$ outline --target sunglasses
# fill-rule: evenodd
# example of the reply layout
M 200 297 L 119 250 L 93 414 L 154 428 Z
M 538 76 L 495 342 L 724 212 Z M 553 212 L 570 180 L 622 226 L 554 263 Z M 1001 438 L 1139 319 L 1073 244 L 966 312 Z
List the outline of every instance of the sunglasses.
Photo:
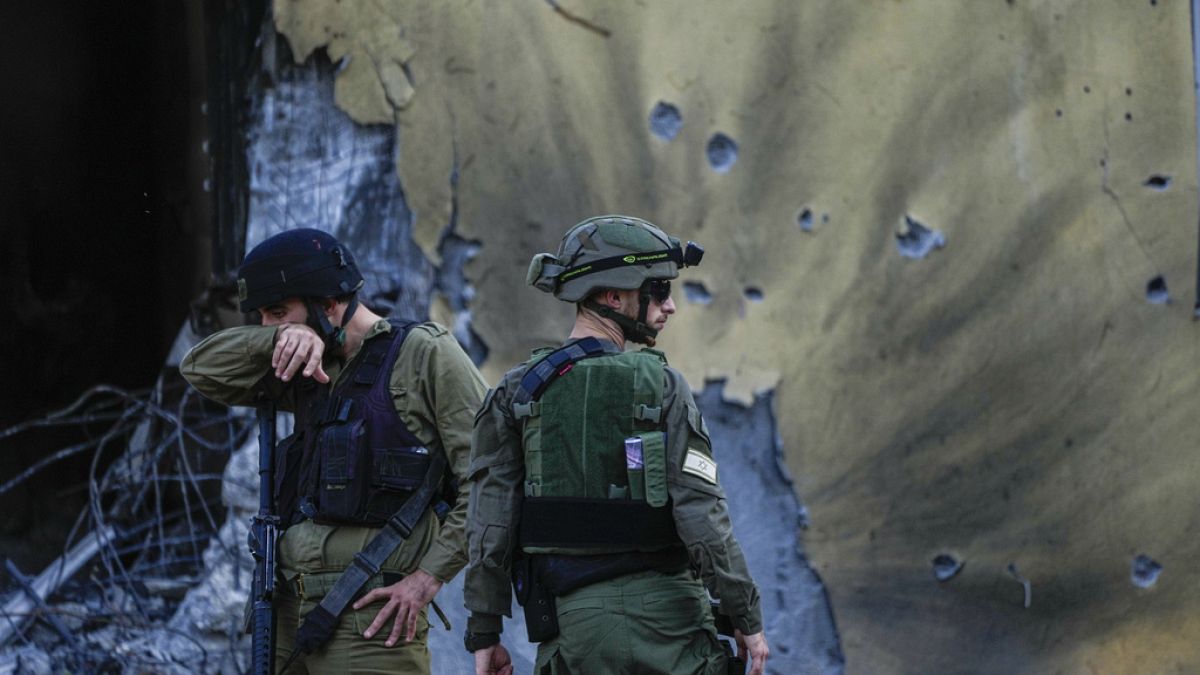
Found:
M 647 294 L 659 304 L 665 303 L 670 298 L 671 292 L 671 284 L 670 280 L 660 279 L 654 279 L 646 282 L 643 287 L 645 293 Z

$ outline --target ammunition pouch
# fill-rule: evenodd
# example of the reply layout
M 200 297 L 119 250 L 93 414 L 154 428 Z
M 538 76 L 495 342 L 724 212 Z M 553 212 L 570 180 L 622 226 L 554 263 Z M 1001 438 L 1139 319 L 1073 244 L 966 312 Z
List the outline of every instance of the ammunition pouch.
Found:
M 364 417 L 354 414 L 357 401 L 343 400 L 334 422 L 320 428 L 316 441 L 318 458 L 315 486 L 316 522 L 333 524 L 358 523 L 379 527 L 402 506 L 422 480 L 430 464 L 429 451 L 422 447 L 373 447 L 368 441 Z

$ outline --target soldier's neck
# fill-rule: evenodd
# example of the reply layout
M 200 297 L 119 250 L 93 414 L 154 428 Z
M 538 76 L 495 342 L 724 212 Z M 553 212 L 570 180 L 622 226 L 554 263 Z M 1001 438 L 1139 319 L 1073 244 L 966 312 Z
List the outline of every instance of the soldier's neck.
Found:
M 625 345 L 624 334 L 616 323 L 600 316 L 591 310 L 584 308 L 576 313 L 576 321 L 568 339 L 575 339 L 587 337 L 593 337 L 609 341 L 613 343 L 623 350 Z
M 362 345 L 367 333 L 382 317 L 359 304 L 357 309 L 351 317 L 350 322 L 345 331 L 345 339 L 342 349 L 345 361 L 352 359 Z

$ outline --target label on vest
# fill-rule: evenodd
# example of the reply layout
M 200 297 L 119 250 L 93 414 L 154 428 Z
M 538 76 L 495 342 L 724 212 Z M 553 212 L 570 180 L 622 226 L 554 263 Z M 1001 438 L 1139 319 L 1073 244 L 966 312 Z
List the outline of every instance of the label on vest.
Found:
M 717 484 L 717 464 L 710 458 L 698 451 L 689 448 L 687 452 L 682 470 L 687 473 L 697 476 L 713 484 Z

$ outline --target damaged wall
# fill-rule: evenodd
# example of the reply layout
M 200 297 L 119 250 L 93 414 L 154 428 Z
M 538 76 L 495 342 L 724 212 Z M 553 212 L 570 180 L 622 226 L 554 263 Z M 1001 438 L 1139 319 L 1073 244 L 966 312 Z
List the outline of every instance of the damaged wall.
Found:
M 571 309 L 522 285 L 529 255 L 553 248 L 562 229 L 588 215 L 616 211 L 644 216 L 709 248 L 663 344 L 694 386 L 722 377 L 725 398 L 746 403 L 772 390 L 786 462 L 812 518 L 806 546 L 830 593 L 850 672 L 1067 670 L 1163 671 L 1200 664 L 1193 623 L 1200 597 L 1195 560 L 1194 432 L 1185 398 L 1196 391 L 1194 326 L 1180 294 L 1194 274 L 1196 184 L 1189 7 L 1181 1 L 805 2 L 508 3 L 350 3 L 277 0 L 276 21 L 299 63 L 324 50 L 338 65 L 334 101 L 357 122 L 395 127 L 399 140 L 398 175 L 413 216 L 412 237 L 435 265 L 447 226 L 480 249 L 465 271 L 474 287 L 473 327 L 489 350 L 484 372 L 491 380 L 535 345 L 559 339 Z M 1131 577 L 1138 554 L 1163 566 L 1156 583 L 1142 589 Z M 931 562 L 941 554 L 966 564 L 940 585 Z M 1031 584 L 1029 608 L 1017 576 Z

